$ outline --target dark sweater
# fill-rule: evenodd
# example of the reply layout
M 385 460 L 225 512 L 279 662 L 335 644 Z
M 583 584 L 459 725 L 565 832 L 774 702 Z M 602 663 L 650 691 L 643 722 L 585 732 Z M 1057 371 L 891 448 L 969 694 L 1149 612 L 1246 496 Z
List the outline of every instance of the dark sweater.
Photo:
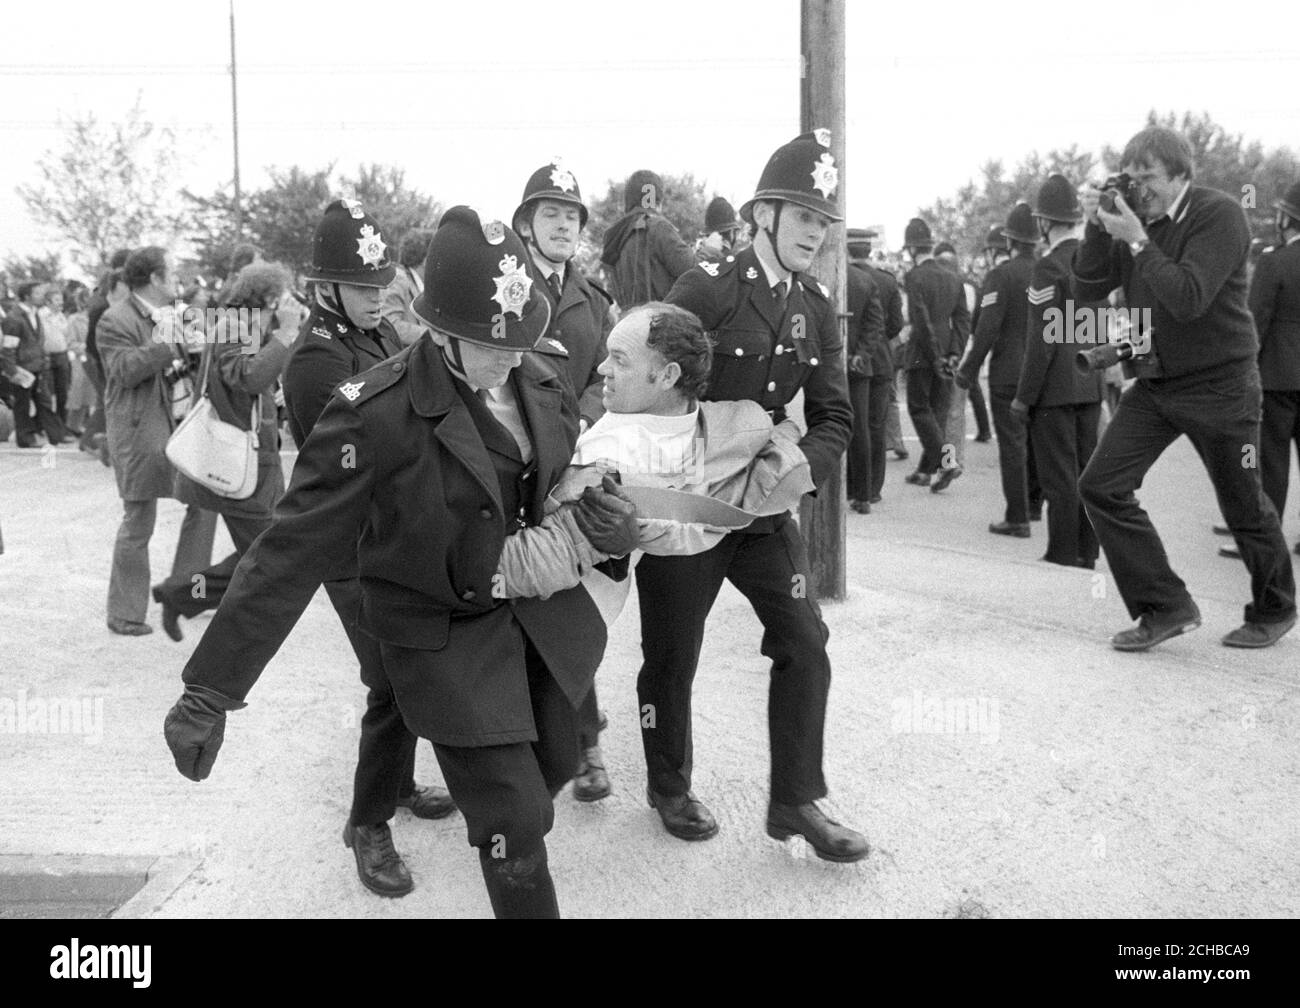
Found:
M 1074 298 L 1079 301 L 1103 300 L 1116 286 L 1124 287 L 1128 308 L 1152 309 L 1153 345 L 1166 379 L 1255 361 L 1260 346 L 1247 304 L 1247 273 L 1250 233 L 1245 214 L 1235 199 L 1217 190 L 1192 185 L 1173 215 L 1147 225 L 1150 243 L 1135 259 L 1127 245 L 1114 240 L 1095 224 L 1089 223 L 1073 264 Z

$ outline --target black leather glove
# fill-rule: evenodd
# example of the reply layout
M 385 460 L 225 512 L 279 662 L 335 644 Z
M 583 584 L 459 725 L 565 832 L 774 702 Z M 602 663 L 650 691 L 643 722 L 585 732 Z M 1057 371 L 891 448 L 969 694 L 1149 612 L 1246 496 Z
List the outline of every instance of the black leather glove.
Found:
M 596 550 L 612 556 L 626 555 L 638 545 L 639 529 L 634 505 L 624 494 L 611 476 L 607 475 L 602 478 L 602 488 L 588 487 L 584 490 L 574 514 L 579 529 Z
M 187 685 L 183 694 L 166 716 L 164 723 L 164 736 L 175 760 L 176 767 L 183 776 L 195 781 L 204 780 L 209 775 L 223 741 L 226 711 L 246 708 L 246 703 L 234 700 L 215 690 L 199 685 Z
M 957 355 L 948 355 L 941 360 L 939 367 L 940 372 L 945 376 L 953 377 L 958 361 Z

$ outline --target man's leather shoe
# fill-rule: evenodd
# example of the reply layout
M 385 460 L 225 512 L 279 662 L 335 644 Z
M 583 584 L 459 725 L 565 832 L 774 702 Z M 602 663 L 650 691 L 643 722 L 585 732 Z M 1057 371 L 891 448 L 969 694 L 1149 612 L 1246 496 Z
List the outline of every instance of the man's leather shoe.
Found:
M 344 845 L 353 850 L 360 880 L 365 887 L 378 895 L 386 897 L 401 897 L 412 891 L 413 883 L 410 873 L 393 846 L 390 828 L 387 823 L 355 826 L 347 822 L 343 834 Z
M 871 514 L 871 506 L 869 502 L 865 500 L 852 500 L 848 502 L 850 507 L 854 512 L 861 514 Z
M 584 802 L 593 802 L 607 797 L 611 792 L 611 785 L 603 761 L 603 757 L 599 746 L 592 746 L 584 750 L 579 768 L 573 779 L 573 795 L 576 800 Z
M 130 636 L 143 636 L 153 633 L 153 628 L 147 623 L 116 619 L 109 619 L 107 623 L 108 629 L 115 634 Z
M 989 443 L 992 439 L 992 433 L 985 432 L 977 435 L 974 440 L 979 443 Z
M 919 486 L 929 486 L 931 479 L 930 475 L 922 473 L 918 470 L 905 477 L 905 482 Z
M 1028 515 L 1030 522 L 1037 522 L 1042 521 L 1042 507 L 1041 504 L 1036 507 L 1030 507 Z
M 153 586 L 151 593 L 153 600 L 162 606 L 162 625 L 168 637 L 175 642 L 182 642 L 183 636 L 179 624 L 180 611 L 169 602 L 163 593 L 161 586 Z
M 1232 559 L 1241 559 L 1241 553 L 1237 546 L 1233 545 L 1220 547 L 1218 551 L 1219 556 Z
M 1031 529 L 1028 523 L 1021 524 L 1002 521 L 995 523 L 991 523 L 988 527 L 989 533 L 1020 538 L 1031 538 Z
M 897 460 L 905 460 L 909 458 L 909 452 L 905 449 L 894 449 L 893 454 Z
M 868 503 L 873 505 L 882 502 L 882 497 L 880 494 L 876 494 L 869 498 Z M 1300 542 L 1297 545 L 1297 552 L 1300 552 Z
M 1242 626 L 1226 635 L 1221 641 L 1225 646 L 1241 648 L 1261 648 L 1270 646 L 1275 643 L 1295 625 L 1296 617 L 1293 615 L 1285 621 L 1273 623 L 1245 622 Z
M 694 841 L 710 839 L 718 833 L 718 825 L 709 809 L 690 792 L 682 795 L 670 796 L 660 794 L 647 787 L 647 799 L 650 806 L 657 810 L 665 827 L 670 834 L 683 840 Z
M 1211 527 L 1214 534 L 1224 536 L 1231 536 L 1232 534 L 1231 530 L 1225 525 L 1216 524 Z
M 438 786 L 418 786 L 408 795 L 399 795 L 396 804 L 400 807 L 408 808 L 415 817 L 425 819 L 443 819 L 457 810 L 457 804 L 446 789 Z
M 771 838 L 784 841 L 797 834 L 802 836 L 814 849 L 818 857 L 825 860 L 844 863 L 858 861 L 868 856 L 870 849 L 868 842 L 863 835 L 842 825 L 826 816 L 815 803 L 792 806 L 772 802 L 769 806 L 766 831 Z
M 961 465 L 956 465 L 951 468 L 941 470 L 936 478 L 930 487 L 931 493 L 937 493 L 946 489 L 954 480 L 962 475 L 963 471 Z
M 1137 626 L 1115 634 L 1111 641 L 1113 647 L 1118 650 L 1131 652 L 1144 651 L 1172 637 L 1189 631 L 1202 625 L 1199 610 L 1192 602 L 1190 608 L 1174 613 L 1147 612 L 1142 614 Z

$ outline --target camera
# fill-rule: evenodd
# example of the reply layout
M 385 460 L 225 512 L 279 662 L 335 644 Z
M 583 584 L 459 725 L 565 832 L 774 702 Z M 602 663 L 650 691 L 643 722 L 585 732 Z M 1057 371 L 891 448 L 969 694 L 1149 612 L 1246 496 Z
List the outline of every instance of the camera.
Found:
M 1115 200 L 1117 196 L 1122 197 L 1124 201 L 1132 210 L 1135 206 L 1137 193 L 1137 182 L 1125 172 L 1109 176 L 1100 187 L 1101 191 L 1099 202 L 1102 209 L 1108 213 L 1117 213 Z

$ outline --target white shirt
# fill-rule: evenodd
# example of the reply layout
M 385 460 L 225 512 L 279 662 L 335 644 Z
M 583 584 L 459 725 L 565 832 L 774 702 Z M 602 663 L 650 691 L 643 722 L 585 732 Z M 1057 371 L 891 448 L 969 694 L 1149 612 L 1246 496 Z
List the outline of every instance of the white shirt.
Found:
M 651 486 L 678 490 L 692 482 L 699 482 L 696 436 L 699 406 L 685 414 L 668 416 L 640 413 L 606 413 L 578 439 L 572 464 L 581 466 L 602 462 L 617 470 L 626 485 Z
M 756 255 L 767 279 L 768 283 L 769 289 L 775 289 L 776 285 L 783 281 L 792 281 L 792 274 L 787 271 L 778 271 L 771 268 L 762 255 L 758 254 L 756 249 Z M 793 283 L 791 282 L 788 286 L 786 291 L 787 295 L 792 291 Z
M 471 386 L 472 390 L 482 398 L 495 419 L 510 432 L 520 450 L 521 455 L 525 464 L 531 461 L 534 455 L 533 445 L 522 417 L 517 399 L 511 383 L 508 379 L 504 385 L 494 389 L 479 389 Z

